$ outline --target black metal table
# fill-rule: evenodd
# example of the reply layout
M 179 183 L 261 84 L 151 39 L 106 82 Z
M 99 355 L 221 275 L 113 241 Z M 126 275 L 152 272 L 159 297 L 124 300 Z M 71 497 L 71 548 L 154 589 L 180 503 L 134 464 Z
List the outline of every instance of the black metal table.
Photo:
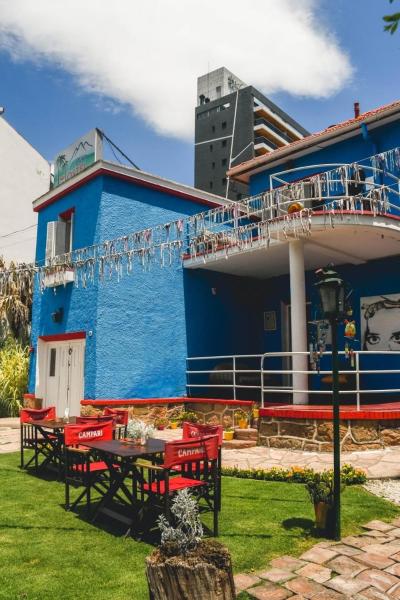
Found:
M 85 442 L 84 446 L 94 451 L 107 465 L 110 475 L 110 487 L 100 502 L 93 519 L 95 520 L 101 512 L 108 515 L 121 522 L 125 523 L 128 527 L 125 535 L 129 535 L 132 531 L 135 520 L 139 521 L 139 515 L 141 504 L 136 495 L 136 486 L 140 476 L 139 470 L 135 465 L 135 459 L 153 459 L 164 452 L 165 444 L 163 440 L 149 438 L 145 445 L 136 445 L 129 441 L 122 441 L 118 440 Z M 109 504 L 116 498 L 129 506 L 129 517 L 111 509 Z M 130 488 L 126 483 L 127 477 L 131 477 Z M 120 498 L 123 493 L 124 499 Z

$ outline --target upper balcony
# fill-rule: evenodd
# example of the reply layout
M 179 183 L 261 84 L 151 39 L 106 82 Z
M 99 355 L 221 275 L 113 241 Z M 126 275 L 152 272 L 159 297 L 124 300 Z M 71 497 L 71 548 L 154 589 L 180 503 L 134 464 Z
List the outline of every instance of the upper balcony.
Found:
M 189 243 L 189 250 L 184 257 L 184 267 L 189 268 L 199 268 L 262 278 L 289 273 L 288 244 L 293 240 L 304 239 L 305 269 L 313 269 L 325 262 L 360 264 L 370 260 L 400 254 L 400 219 L 399 178 L 392 173 L 390 161 L 382 165 L 376 157 L 358 163 L 334 165 L 313 165 L 270 176 L 270 189 L 264 193 L 251 197 L 232 207 L 221 207 L 193 217 Z M 307 169 L 313 171 L 312 175 L 293 181 L 297 170 L 303 173 Z

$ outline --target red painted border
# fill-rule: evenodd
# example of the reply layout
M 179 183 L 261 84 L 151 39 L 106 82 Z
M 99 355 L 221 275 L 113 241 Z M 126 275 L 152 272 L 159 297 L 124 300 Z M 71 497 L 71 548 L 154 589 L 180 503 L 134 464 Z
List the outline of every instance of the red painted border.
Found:
M 80 332 L 60 333 L 61 334 L 45 335 L 39 336 L 39 339 L 43 341 L 48 342 L 65 341 L 79 339 L 86 339 L 86 332 L 82 331 L 78 331 Z
M 118 406 L 150 405 L 154 404 L 158 405 L 163 404 L 201 403 L 208 404 L 223 404 L 235 406 L 245 406 L 249 407 L 254 404 L 252 401 L 238 400 L 211 399 L 205 398 L 173 397 L 171 398 L 151 398 L 121 399 L 87 399 L 81 400 L 81 405 L 98 406 L 100 407 L 113 405 Z
M 282 406 L 277 407 L 260 408 L 260 417 L 275 417 L 285 419 L 312 419 L 321 420 L 325 419 L 330 420 L 333 418 L 331 407 L 323 406 L 296 406 L 290 405 Z M 357 411 L 355 406 L 340 407 L 340 418 L 344 420 L 381 420 L 400 419 L 400 402 L 391 402 L 393 403 L 370 405 Z
M 72 214 L 76 213 L 75 212 L 75 207 L 73 207 L 59 214 L 59 217 L 66 220 L 71 218 Z
M 99 169 L 83 178 L 79 181 L 70 185 L 69 187 L 61 191 L 34 208 L 34 212 L 39 212 L 56 201 L 82 186 L 89 181 L 99 176 L 103 175 L 137 184 L 141 186 L 163 192 L 169 195 L 176 196 L 180 198 L 192 201 L 206 206 L 215 207 L 220 206 L 218 203 L 206 200 L 187 193 L 172 189 L 159 184 L 144 181 L 137 177 L 127 175 L 120 173 L 116 173 L 106 168 L 99 168 Z

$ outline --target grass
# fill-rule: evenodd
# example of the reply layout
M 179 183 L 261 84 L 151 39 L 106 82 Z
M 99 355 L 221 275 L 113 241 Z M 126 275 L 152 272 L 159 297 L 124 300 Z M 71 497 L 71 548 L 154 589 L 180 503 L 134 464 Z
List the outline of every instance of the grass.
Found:
M 61 597 L 70 600 L 143 600 L 148 598 L 144 569 L 145 557 L 152 551 L 152 546 L 114 535 L 63 509 L 64 487 L 62 483 L 40 479 L 18 469 L 19 454 L 0 454 L 0 583 L 0 600 L 53 600 Z M 265 567 L 272 557 L 286 553 L 299 554 L 316 542 L 313 527 L 313 510 L 303 485 L 238 479 L 226 477 L 223 482 L 223 508 L 220 521 L 220 539 L 231 551 L 235 572 L 257 570 Z M 343 535 L 358 533 L 360 525 L 374 518 L 388 520 L 399 514 L 400 510 L 391 503 L 371 495 L 360 487 L 346 488 L 343 498 Z

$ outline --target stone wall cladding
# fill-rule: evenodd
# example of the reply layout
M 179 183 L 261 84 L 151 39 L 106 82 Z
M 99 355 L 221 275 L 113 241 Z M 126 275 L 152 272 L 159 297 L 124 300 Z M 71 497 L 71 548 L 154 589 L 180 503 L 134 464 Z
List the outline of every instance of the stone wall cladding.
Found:
M 194 402 L 180 403 L 166 403 L 158 405 L 153 403 L 149 404 L 141 404 L 130 406 L 128 408 L 130 418 L 137 419 L 153 424 L 155 420 L 159 418 L 166 418 L 170 420 L 178 417 L 181 412 L 186 411 L 195 412 L 200 423 L 211 424 L 219 424 L 224 425 L 224 418 L 227 417 L 232 420 L 232 425 L 235 424 L 235 416 L 239 410 L 246 413 L 250 422 L 251 414 L 251 407 L 243 407 L 237 408 L 230 404 L 218 403 L 198 403 Z M 89 405 L 81 406 L 81 416 L 96 415 L 101 415 L 104 409 Z M 121 404 L 120 408 L 124 408 Z
M 259 425 L 258 445 L 274 448 L 284 448 L 308 451 L 331 452 L 333 448 L 333 423 L 329 420 L 305 419 L 286 419 L 282 417 L 261 417 Z M 340 424 L 341 451 L 354 451 L 380 449 L 390 446 L 400 446 L 400 419 L 387 421 L 383 420 L 343 420 Z

